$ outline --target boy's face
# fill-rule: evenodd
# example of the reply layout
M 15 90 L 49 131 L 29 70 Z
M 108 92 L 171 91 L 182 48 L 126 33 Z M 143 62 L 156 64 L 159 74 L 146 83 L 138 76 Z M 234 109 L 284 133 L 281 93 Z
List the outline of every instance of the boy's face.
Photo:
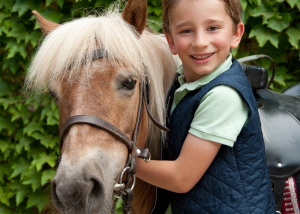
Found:
M 182 0 L 171 10 L 170 25 L 171 36 L 166 35 L 171 50 L 174 55 L 178 54 L 182 62 L 186 82 L 193 82 L 201 78 L 205 75 L 211 72 L 226 60 L 230 50 L 230 48 L 237 48 L 244 31 L 244 26 L 242 22 L 238 24 L 236 33 L 235 31 L 234 33 L 232 20 L 225 10 L 224 5 L 220 0 Z

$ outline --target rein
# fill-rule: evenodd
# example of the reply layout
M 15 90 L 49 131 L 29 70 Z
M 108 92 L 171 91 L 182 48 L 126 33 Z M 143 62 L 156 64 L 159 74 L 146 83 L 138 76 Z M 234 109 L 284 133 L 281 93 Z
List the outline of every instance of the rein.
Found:
M 139 131 L 143 109 L 143 99 L 145 104 L 147 112 L 151 120 L 156 126 L 164 131 L 169 131 L 169 129 L 158 122 L 154 119 L 150 112 L 148 107 L 149 99 L 149 84 L 146 78 L 146 85 L 143 80 L 139 81 L 139 90 L 140 94 L 138 108 L 137 118 L 132 140 L 123 132 L 118 128 L 110 123 L 100 118 L 94 116 L 88 115 L 79 115 L 73 116 L 67 119 L 63 126 L 62 130 L 60 134 L 60 139 L 59 152 L 60 150 L 59 161 L 61 158 L 61 151 L 63 144 L 63 140 L 64 136 L 71 126 L 78 124 L 88 124 L 104 130 L 108 132 L 117 138 L 127 146 L 128 150 L 128 158 L 126 166 L 123 170 L 119 179 L 119 182 L 115 184 L 114 189 L 115 195 L 114 193 L 115 198 L 112 210 L 112 213 L 115 213 L 115 208 L 118 197 L 122 194 L 123 204 L 123 214 L 130 214 L 131 203 L 133 199 L 133 191 L 135 184 L 136 179 L 135 174 L 137 169 L 136 160 L 138 157 L 143 158 L 147 162 L 151 160 L 151 155 L 148 148 L 141 148 L 137 147 L 137 139 Z M 94 51 L 93 60 L 104 58 L 108 56 L 107 52 L 102 49 L 98 49 Z M 123 181 L 123 177 L 127 171 L 127 173 L 124 183 Z M 145 68 L 144 73 L 147 79 L 147 73 Z M 131 187 L 128 186 L 132 181 Z

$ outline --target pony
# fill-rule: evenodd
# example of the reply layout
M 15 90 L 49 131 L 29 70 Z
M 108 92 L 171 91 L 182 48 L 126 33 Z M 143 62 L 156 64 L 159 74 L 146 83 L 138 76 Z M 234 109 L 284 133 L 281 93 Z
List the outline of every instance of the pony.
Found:
M 132 138 L 137 118 L 138 106 L 140 94 L 140 82 L 149 81 L 149 110 L 159 123 L 165 124 L 165 97 L 174 77 L 177 63 L 170 52 L 165 37 L 153 33 L 146 28 L 147 16 L 147 0 L 129 0 L 121 14 L 119 5 L 115 4 L 98 16 L 89 16 L 61 24 L 54 23 L 45 19 L 37 11 L 33 12 L 45 37 L 38 49 L 28 69 L 25 80 L 25 86 L 27 90 L 36 95 L 48 90 L 59 109 L 59 132 L 61 133 L 64 124 L 68 118 L 78 115 L 89 115 L 100 118 L 110 123 L 122 131 L 128 138 Z M 51 190 L 52 200 L 56 208 L 62 213 L 109 213 L 113 207 L 114 187 L 127 161 L 128 155 L 128 148 L 117 137 L 102 129 L 86 124 L 77 124 L 70 127 L 62 137 L 61 153 L 56 174 L 51 183 Z M 164 139 L 165 135 L 149 121 L 145 109 L 145 101 L 142 105 L 143 110 L 137 141 L 137 147 L 148 147 L 154 160 L 160 157 L 160 141 Z M 131 209 L 132 213 L 149 213 L 155 201 L 155 187 L 137 179 Z M 102 49 L 108 56 L 101 58 L 93 58 L 96 49 Z

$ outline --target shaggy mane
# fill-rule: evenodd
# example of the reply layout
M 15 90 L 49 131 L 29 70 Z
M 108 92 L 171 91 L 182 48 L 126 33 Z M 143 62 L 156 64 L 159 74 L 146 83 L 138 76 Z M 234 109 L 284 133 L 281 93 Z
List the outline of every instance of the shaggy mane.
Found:
M 43 92 L 52 82 L 67 76 L 72 82 L 72 76 L 79 72 L 85 72 L 89 75 L 88 67 L 92 64 L 93 51 L 99 48 L 103 48 L 108 53 L 108 57 L 103 59 L 115 66 L 122 65 L 130 67 L 134 69 L 141 78 L 143 76 L 144 66 L 146 66 L 148 78 L 150 81 L 150 110 L 152 114 L 160 123 L 165 124 L 165 98 L 169 87 L 174 77 L 176 66 L 174 59 L 163 36 L 152 34 L 146 29 L 139 38 L 133 27 L 123 20 L 119 9 L 110 9 L 97 16 L 89 16 L 64 23 L 52 32 L 46 37 L 36 53 L 29 67 L 25 81 L 25 86 L 29 91 L 33 91 L 37 94 Z M 149 125 L 148 142 L 159 142 L 160 135 L 160 131 L 150 120 Z M 82 62 L 86 62 L 83 70 Z

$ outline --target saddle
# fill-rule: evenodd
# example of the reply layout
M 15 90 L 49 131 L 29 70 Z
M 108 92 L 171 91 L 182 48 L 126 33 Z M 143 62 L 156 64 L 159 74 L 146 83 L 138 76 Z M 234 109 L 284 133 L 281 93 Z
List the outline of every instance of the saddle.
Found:
M 288 95 L 292 93 L 281 94 L 267 89 L 267 70 L 261 67 L 245 65 L 243 59 L 239 60 L 242 67 L 246 74 L 253 89 L 257 103 L 262 127 L 262 131 L 264 139 L 266 156 L 268 167 L 273 189 L 273 194 L 276 204 L 277 213 L 281 213 L 281 208 L 285 184 L 285 180 L 289 177 L 300 171 L 300 107 L 300 84 L 295 85 L 291 90 L 287 90 L 287 92 L 293 92 L 295 95 Z

